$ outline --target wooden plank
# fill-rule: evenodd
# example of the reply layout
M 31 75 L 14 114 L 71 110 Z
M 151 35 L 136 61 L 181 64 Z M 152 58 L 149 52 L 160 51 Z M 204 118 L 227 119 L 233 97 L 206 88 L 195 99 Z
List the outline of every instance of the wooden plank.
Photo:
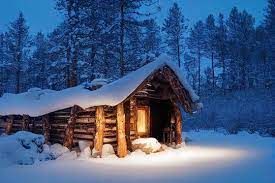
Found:
M 79 116 L 76 120 L 76 123 L 95 123 L 96 119 L 95 121 L 95 118 L 90 118 L 92 117 L 88 118 L 79 118 Z

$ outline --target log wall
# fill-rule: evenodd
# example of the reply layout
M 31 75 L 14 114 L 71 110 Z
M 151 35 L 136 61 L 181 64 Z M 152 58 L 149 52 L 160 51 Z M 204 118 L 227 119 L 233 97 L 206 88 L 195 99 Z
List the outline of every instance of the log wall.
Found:
M 63 144 L 65 135 L 65 131 L 71 114 L 71 108 L 62 110 L 51 113 L 46 116 L 37 117 L 33 117 L 14 115 L 12 116 L 13 120 L 12 127 L 10 132 L 11 134 L 24 129 L 28 129 L 28 131 L 38 134 L 47 134 L 49 137 L 49 142 L 52 144 L 56 143 Z M 87 110 L 78 111 L 74 128 L 74 132 L 73 139 L 74 147 L 78 147 L 78 141 L 82 140 L 90 143 L 93 148 L 95 138 L 96 130 L 95 115 L 96 117 L 96 107 L 92 107 Z M 117 112 L 116 107 L 110 107 L 104 106 L 105 124 L 104 133 L 103 144 L 111 144 L 114 148 L 116 152 L 117 149 L 117 119 Z M 4 116 L 0 118 L 0 134 L 5 132 L 10 124 L 10 116 Z M 134 121 L 131 121 L 130 126 L 130 138 L 131 140 L 135 139 L 136 130 L 135 126 Z M 49 120 L 49 126 L 45 126 L 45 119 Z M 47 132 L 44 131 L 47 130 Z

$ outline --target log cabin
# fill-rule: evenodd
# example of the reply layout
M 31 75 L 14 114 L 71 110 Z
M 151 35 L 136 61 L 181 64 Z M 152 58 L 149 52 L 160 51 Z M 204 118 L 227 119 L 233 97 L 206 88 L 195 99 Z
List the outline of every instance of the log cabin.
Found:
M 185 80 L 182 72 L 166 55 L 159 59 L 146 65 L 139 69 L 111 83 L 104 85 L 81 85 L 59 91 L 32 89 L 27 92 L 19 94 L 5 94 L 0 100 L 0 130 L 6 134 L 11 134 L 21 130 L 31 131 L 31 132 L 44 135 L 46 143 L 59 143 L 71 149 L 77 146 L 78 141 L 87 141 L 94 150 L 100 154 L 102 149 L 103 144 L 111 144 L 119 157 L 125 157 L 128 151 L 132 151 L 131 142 L 135 139 L 145 137 L 155 137 L 159 142 L 167 144 L 182 144 L 182 112 L 192 113 L 196 111 L 200 108 L 199 98 Z

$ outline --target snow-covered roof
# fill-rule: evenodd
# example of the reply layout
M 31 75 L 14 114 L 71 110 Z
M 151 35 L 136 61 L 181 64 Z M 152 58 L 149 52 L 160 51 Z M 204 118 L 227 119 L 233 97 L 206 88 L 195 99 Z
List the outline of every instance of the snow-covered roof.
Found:
M 149 76 L 154 72 L 163 67 L 166 66 L 170 67 L 175 73 L 184 87 L 189 93 L 193 102 L 198 101 L 199 97 L 194 92 L 190 85 L 186 81 L 181 70 L 171 61 L 169 57 L 164 55 L 159 57 L 156 61 L 152 62 L 125 76 L 96 90 L 92 91 L 88 90 L 82 84 L 75 87 L 65 89 L 60 91 L 46 90 L 42 90 L 37 88 L 28 90 L 28 92 L 17 94 L 12 94 L 8 93 L 3 95 L 0 99 L 0 115 L 21 115 L 25 114 L 33 117 L 38 116 L 77 105 L 85 109 L 90 107 L 103 105 L 114 106 L 122 102 Z

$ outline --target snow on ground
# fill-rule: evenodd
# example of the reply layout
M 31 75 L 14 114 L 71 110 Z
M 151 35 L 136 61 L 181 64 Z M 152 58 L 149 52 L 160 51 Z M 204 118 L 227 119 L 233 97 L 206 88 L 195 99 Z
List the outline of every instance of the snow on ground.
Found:
M 259 183 L 271 183 L 275 182 L 275 176 L 274 172 L 275 166 L 275 138 L 261 137 L 255 134 L 250 134 L 243 132 L 236 135 L 226 135 L 211 131 L 202 131 L 200 132 L 188 132 L 186 135 L 193 140 L 185 147 L 180 149 L 169 149 L 165 151 L 154 154 L 146 155 L 139 151 L 123 159 L 108 157 L 101 159 L 88 158 L 90 159 L 66 160 L 39 162 L 33 165 L 11 165 L 0 168 L 0 173 L 1 181 L 7 183 L 18 183 L 22 182 L 35 183 L 52 182 L 50 183 L 101 182 L 177 182 L 199 183 L 197 182 L 226 183 L 236 183 L 240 182 Z
M 96 90 L 92 91 L 88 90 L 82 85 L 65 89 L 60 91 L 46 90 L 42 90 L 38 88 L 31 89 L 24 93 L 16 94 L 12 94 L 8 93 L 3 95 L 0 99 L 0 115 L 4 115 L 19 114 L 19 115 L 26 114 L 33 117 L 40 116 L 55 111 L 71 107 L 77 105 L 83 108 L 88 108 L 94 106 L 107 105 L 114 106 L 120 103 L 128 97 L 148 76 L 164 66 L 168 66 L 175 72 L 182 84 L 189 93 L 195 105 L 199 98 L 187 82 L 182 72 L 171 60 L 168 56 L 162 54 L 156 61 L 152 62 L 125 76 Z M 197 108 L 201 108 L 201 104 L 197 104 Z

